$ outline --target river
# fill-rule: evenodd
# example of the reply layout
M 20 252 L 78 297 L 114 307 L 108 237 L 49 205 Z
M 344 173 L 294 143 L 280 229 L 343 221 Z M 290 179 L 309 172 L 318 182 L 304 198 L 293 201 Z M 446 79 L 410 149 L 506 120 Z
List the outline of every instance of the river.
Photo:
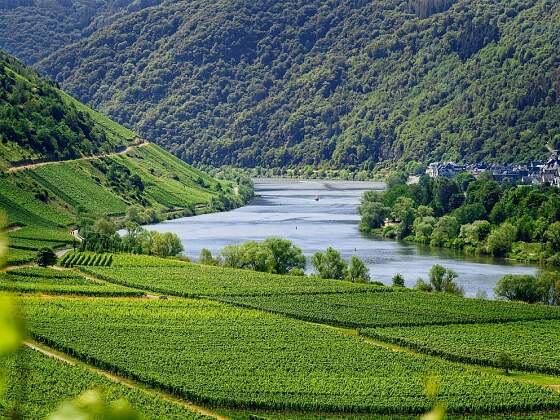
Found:
M 358 231 L 359 216 L 356 211 L 363 191 L 373 189 L 380 190 L 385 187 L 380 183 L 364 182 L 266 179 L 256 179 L 255 184 L 256 198 L 247 206 L 225 213 L 215 213 L 173 220 L 146 227 L 151 230 L 175 232 L 180 237 L 184 246 L 184 254 L 193 259 L 197 258 L 202 248 L 209 248 L 215 256 L 226 245 L 239 243 L 249 240 L 263 240 L 271 235 L 289 239 L 302 249 L 306 256 L 310 256 L 315 252 L 331 246 L 340 251 L 345 258 L 355 254 L 363 259 L 368 266 L 373 279 L 389 284 L 393 275 L 398 272 L 404 276 L 407 286 L 412 287 L 419 277 L 426 278 L 432 265 L 439 264 L 456 271 L 459 276 L 457 281 L 465 290 L 467 296 L 472 297 L 482 290 L 491 298 L 495 284 L 504 274 L 533 274 L 537 271 L 536 267 L 513 264 L 489 257 L 472 257 L 448 250 L 441 250 L 413 244 L 406 244 L 395 241 L 365 238 Z

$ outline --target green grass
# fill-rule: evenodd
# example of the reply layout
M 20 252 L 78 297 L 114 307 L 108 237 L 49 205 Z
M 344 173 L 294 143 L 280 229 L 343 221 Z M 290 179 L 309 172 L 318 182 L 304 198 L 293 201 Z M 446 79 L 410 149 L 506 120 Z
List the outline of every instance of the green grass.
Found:
M 488 322 L 503 322 L 521 320 L 550 319 L 560 319 L 560 307 L 471 299 L 467 299 L 447 294 L 434 294 L 411 291 L 395 291 L 391 293 L 360 293 L 311 296 L 288 295 L 284 296 L 243 296 L 226 298 L 225 301 L 244 306 L 287 315 L 304 320 L 356 328 L 398 326 L 412 326 L 419 325 Z
M 337 293 L 362 291 L 383 292 L 390 292 L 390 288 L 359 284 L 344 281 L 319 279 L 310 277 L 286 276 L 255 272 L 250 270 L 239 270 L 185 263 L 175 267 L 154 266 L 148 267 L 135 267 L 129 266 L 119 267 L 116 258 L 112 266 L 104 268 L 98 267 L 88 268 L 87 272 L 111 282 L 124 285 L 166 294 L 187 297 L 212 296 L 259 295 Z M 137 259 L 142 261 L 143 257 Z
M 462 362 L 493 366 L 503 367 L 503 363 L 498 360 L 499 354 L 507 354 L 512 360 L 513 368 L 560 375 L 560 320 L 540 320 L 534 321 L 499 324 L 482 324 L 438 326 L 407 328 L 364 329 L 361 333 L 382 341 L 393 343 L 427 353 Z
M 72 271 L 62 271 L 45 268 L 25 268 L 10 271 L 6 273 L 0 273 L 0 290 L 25 293 L 64 294 L 91 296 L 142 296 L 142 292 L 117 285 L 101 283 L 92 281 Z
M 491 412 L 540 410 L 560 407 L 560 399 L 554 392 L 535 386 L 499 378 L 466 369 L 459 365 L 429 357 L 396 352 L 364 343 L 359 337 L 346 336 L 333 329 L 304 323 L 260 312 L 230 307 L 219 303 L 201 300 L 149 301 L 102 299 L 89 300 L 28 298 L 25 303 L 28 324 L 34 338 L 103 368 L 119 373 L 196 401 L 243 408 L 293 409 L 380 413 L 423 413 L 432 405 L 431 400 L 424 395 L 424 386 L 428 377 L 434 375 L 440 378 L 439 397 L 454 412 Z
M 129 402 L 136 411 L 140 413 L 147 419 L 194 419 L 202 417 L 193 412 L 141 390 L 132 389 L 91 372 L 82 366 L 71 366 L 47 357 L 29 349 L 21 350 L 18 357 L 0 358 L 0 369 L 8 374 L 8 387 L 4 401 L 0 405 L 0 417 L 13 409 L 19 395 L 18 413 L 25 419 L 35 419 L 46 418 L 63 402 L 75 398 L 87 390 L 98 390 L 105 396 L 108 402 L 124 399 Z M 25 370 L 26 385 L 21 383 L 22 377 L 22 366 Z

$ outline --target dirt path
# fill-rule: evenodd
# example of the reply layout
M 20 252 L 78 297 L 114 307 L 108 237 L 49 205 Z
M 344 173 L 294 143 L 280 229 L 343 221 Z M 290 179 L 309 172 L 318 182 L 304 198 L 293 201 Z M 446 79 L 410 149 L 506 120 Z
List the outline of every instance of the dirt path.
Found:
M 59 161 L 57 160 L 18 165 L 7 168 L 5 172 L 10 173 L 19 172 L 27 169 L 31 169 L 49 165 L 61 164 L 63 163 L 79 161 L 95 160 L 101 158 L 121 155 L 125 155 L 137 148 L 143 147 L 150 143 L 142 140 L 137 143 L 127 146 L 125 149 L 119 152 L 114 152 L 81 157 L 81 158 L 72 159 Z
M 135 389 L 180 406 L 201 415 L 214 418 L 218 420 L 227 420 L 228 418 L 220 415 L 204 407 L 187 401 L 173 395 L 157 389 L 151 388 L 144 384 L 110 372 L 105 371 L 66 354 L 55 350 L 41 343 L 31 340 L 26 340 L 24 345 L 33 350 L 71 366 L 79 366 L 86 369 L 91 372 L 131 389 Z

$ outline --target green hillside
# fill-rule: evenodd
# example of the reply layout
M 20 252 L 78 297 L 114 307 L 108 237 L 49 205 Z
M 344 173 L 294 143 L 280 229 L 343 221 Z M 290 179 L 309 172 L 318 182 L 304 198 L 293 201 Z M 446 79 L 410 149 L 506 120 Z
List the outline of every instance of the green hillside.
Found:
M 136 134 L 77 101 L 40 76 L 5 53 L 0 52 L 0 202 L 0 210 L 6 214 L 10 242 L 9 263 L 18 264 L 34 259 L 37 249 L 44 247 L 63 248 L 74 240 L 68 233 L 79 219 L 123 218 L 131 205 L 153 210 L 164 218 L 234 207 L 242 204 L 242 200 L 235 192 L 232 182 L 219 181 L 191 167 L 157 146 L 139 139 Z
M 72 94 L 161 145 L 188 162 L 268 167 L 325 163 L 331 167 L 370 168 L 382 161 L 429 161 L 442 158 L 471 161 L 529 161 L 546 157 L 545 143 L 560 141 L 560 52 L 560 5 L 554 0 L 387 0 L 379 1 L 197 0 L 185 2 L 168 2 L 124 15 L 37 63 Z

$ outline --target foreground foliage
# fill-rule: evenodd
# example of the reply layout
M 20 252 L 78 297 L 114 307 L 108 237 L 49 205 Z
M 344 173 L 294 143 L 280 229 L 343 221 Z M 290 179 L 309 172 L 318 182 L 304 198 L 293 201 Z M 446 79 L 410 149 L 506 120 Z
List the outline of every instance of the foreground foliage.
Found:
M 21 349 L 19 354 L 0 359 L 0 369 L 8 374 L 8 390 L 5 397 L 0 404 L 0 416 L 16 410 L 22 418 L 35 419 L 47 418 L 64 401 L 76 397 L 85 391 L 93 389 L 100 390 L 108 401 L 114 402 L 118 400 L 125 399 L 140 413 L 147 419 L 176 418 L 196 419 L 202 417 L 184 408 L 142 391 L 129 388 L 93 373 L 79 366 L 70 366 L 28 349 Z M 26 382 L 33 385 L 27 387 L 22 381 L 20 368 L 22 364 L 26 367 Z
M 0 290 L 29 293 L 58 294 L 83 295 L 86 296 L 141 296 L 144 292 L 112 284 L 108 284 L 97 282 L 87 279 L 75 272 L 71 271 L 63 271 L 44 268 L 26 268 L 24 269 L 13 270 L 6 273 L 0 273 Z
M 536 386 L 495 378 L 467 370 L 457 365 L 425 357 L 413 356 L 367 345 L 355 337 L 345 336 L 333 330 L 254 311 L 238 309 L 206 301 L 179 301 L 89 300 L 61 299 L 54 301 L 37 298 L 26 301 L 27 319 L 34 337 L 106 369 L 121 373 L 193 400 L 236 407 L 390 413 L 422 413 L 431 408 L 432 401 L 424 395 L 424 385 L 428 375 L 440 376 L 439 397 L 452 412 L 488 412 L 509 410 L 518 411 L 552 408 L 560 405 L 559 395 Z

